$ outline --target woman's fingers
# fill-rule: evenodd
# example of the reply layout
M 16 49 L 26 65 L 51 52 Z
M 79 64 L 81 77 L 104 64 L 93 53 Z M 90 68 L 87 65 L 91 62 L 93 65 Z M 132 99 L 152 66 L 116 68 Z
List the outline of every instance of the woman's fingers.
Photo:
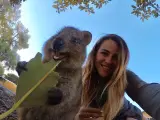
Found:
M 126 120 L 136 120 L 138 119 L 128 117 Z
M 81 108 L 80 111 L 83 112 L 93 113 L 102 114 L 101 110 L 96 108 Z
M 87 113 L 83 112 L 79 114 L 79 117 L 82 118 L 95 118 L 102 117 L 102 114 L 94 113 Z
M 81 107 L 81 108 L 79 112 L 79 118 L 86 118 L 92 120 L 93 119 L 94 120 L 95 118 L 102 117 L 102 113 L 100 109 L 94 108 L 87 108 Z
M 89 108 L 81 107 L 75 118 L 75 120 L 97 120 L 97 118 L 102 117 L 102 113 L 100 109 L 94 108 Z
M 81 114 L 77 114 L 74 120 L 97 120 L 97 118 L 89 116 L 86 116 Z

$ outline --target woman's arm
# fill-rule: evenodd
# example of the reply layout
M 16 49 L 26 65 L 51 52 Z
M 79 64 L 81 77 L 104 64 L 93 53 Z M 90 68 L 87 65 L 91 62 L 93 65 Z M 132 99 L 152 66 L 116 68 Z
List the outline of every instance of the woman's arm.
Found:
M 142 120 L 142 115 L 143 117 L 141 110 L 132 104 L 125 98 L 124 99 L 124 104 L 118 115 L 115 117 L 115 120 L 117 120 L 124 119 L 124 120 L 128 118 L 132 118 L 134 120 L 134 119 L 137 120 Z
M 150 83 L 152 84 L 147 83 L 144 81 L 138 76 L 133 72 L 129 70 L 127 71 L 127 75 L 128 85 L 126 91 L 129 97 L 137 103 L 138 103 L 141 108 L 151 116 L 157 120 L 159 120 L 160 118 L 160 84 L 156 83 Z

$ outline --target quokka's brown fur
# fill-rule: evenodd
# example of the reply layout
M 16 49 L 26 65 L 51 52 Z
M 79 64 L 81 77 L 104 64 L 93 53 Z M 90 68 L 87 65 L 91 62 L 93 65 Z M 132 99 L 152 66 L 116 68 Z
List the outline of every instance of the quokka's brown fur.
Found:
M 31 108 L 21 108 L 17 111 L 19 111 L 19 120 L 73 120 L 80 107 L 81 92 L 82 86 L 82 78 L 81 80 L 82 74 L 82 64 L 83 64 L 86 57 L 86 48 L 89 43 L 90 43 L 92 36 L 90 32 L 86 31 L 82 31 L 76 28 L 72 27 L 64 27 L 55 35 L 45 42 L 43 49 L 44 57 L 43 61 L 44 63 L 49 61 L 50 60 L 56 58 L 53 56 L 65 56 L 65 57 L 56 69 L 56 70 L 59 74 L 61 77 L 58 81 L 58 83 L 56 87 L 57 88 L 61 91 L 62 91 L 63 97 L 60 103 L 56 105 L 50 105 L 42 106 Z M 61 42 L 55 43 L 60 40 Z

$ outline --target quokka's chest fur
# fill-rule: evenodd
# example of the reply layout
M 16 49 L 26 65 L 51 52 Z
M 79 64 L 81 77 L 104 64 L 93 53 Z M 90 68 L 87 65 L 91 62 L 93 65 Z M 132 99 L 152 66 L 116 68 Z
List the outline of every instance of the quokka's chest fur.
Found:
M 82 87 L 81 78 L 81 69 L 77 70 L 74 70 L 72 73 L 71 71 L 67 72 L 62 72 L 61 75 L 63 75 L 59 80 L 60 82 L 58 86 L 60 90 L 62 90 L 65 97 L 60 104 L 52 106 L 44 106 L 31 108 L 25 109 L 24 108 L 20 109 L 21 115 L 22 115 L 20 119 L 18 120 L 73 120 L 74 118 L 74 117 L 78 111 L 80 106 L 81 94 Z M 66 81 L 66 78 L 68 82 L 64 82 Z

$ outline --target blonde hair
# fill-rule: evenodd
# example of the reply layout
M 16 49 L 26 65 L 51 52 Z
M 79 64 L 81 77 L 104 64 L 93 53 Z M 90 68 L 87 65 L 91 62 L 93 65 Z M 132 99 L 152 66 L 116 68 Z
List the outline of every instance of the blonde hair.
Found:
M 95 62 L 95 57 L 98 50 L 105 40 L 112 40 L 116 42 L 119 48 L 119 52 L 117 61 L 118 63 L 117 67 L 103 91 L 104 92 L 107 88 L 107 92 L 108 96 L 106 101 L 104 105 L 103 106 L 104 120 L 111 120 L 117 115 L 123 104 L 123 100 L 125 89 L 127 85 L 126 74 L 126 67 L 128 63 L 129 55 L 129 51 L 127 45 L 123 39 L 119 36 L 114 34 L 110 34 L 105 36 L 104 36 L 97 42 L 92 50 L 89 55 L 86 63 L 83 69 L 83 86 L 82 99 L 82 103 L 84 106 L 88 106 L 92 101 L 96 92 L 96 86 L 95 81 L 94 81 L 92 76 L 96 69 L 94 64 Z

